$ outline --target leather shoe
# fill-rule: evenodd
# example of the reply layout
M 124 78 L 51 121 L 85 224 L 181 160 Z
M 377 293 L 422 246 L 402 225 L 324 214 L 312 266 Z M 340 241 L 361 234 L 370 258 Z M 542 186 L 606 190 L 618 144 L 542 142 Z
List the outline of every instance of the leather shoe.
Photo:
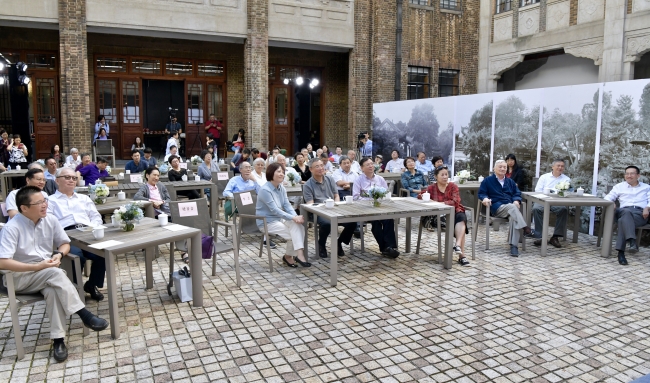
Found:
M 294 256 L 294 261 L 299 264 L 303 267 L 310 267 L 312 263 L 306 262 L 301 261 L 298 257 Z
M 398 257 L 400 253 L 398 251 L 391 247 L 388 247 L 381 252 L 381 253 L 386 256 L 394 259 Z
M 561 245 L 558 239 L 558 237 L 552 237 L 549 241 L 548 243 L 557 248 L 561 248 Z
M 338 242 L 337 249 L 337 257 L 340 257 L 345 256 L 345 253 L 342 247 L 342 246 L 341 242 Z
M 98 301 L 102 301 L 104 298 L 103 294 L 100 292 L 96 286 L 92 286 L 88 281 L 84 285 L 84 291 L 89 294 L 92 299 Z
M 533 243 L 534 246 L 540 247 L 542 242 L 542 240 L 540 239 L 536 239 Z
M 634 239 L 630 239 L 628 243 L 629 249 L 628 247 L 628 252 L 632 253 L 636 253 L 639 252 L 639 249 L 636 243 L 636 240 Z
M 87 319 L 88 320 L 83 321 L 84 325 L 94 331 L 101 331 L 107 328 L 109 324 L 105 319 L 100 318 L 95 315 L 91 315 L 93 316 Z
M 59 342 L 61 343 L 55 343 L 53 349 L 53 355 L 54 359 L 58 362 L 62 362 L 66 360 L 68 356 L 68 351 L 66 346 L 64 342 Z
M 319 246 L 319 256 L 322 258 L 327 258 L 328 256 L 328 254 L 326 248 L 323 246 Z
M 527 226 L 523 230 L 525 239 L 526 238 L 530 238 L 528 239 L 536 238 L 536 235 L 535 230 L 534 230 Z
M 624 254 L 619 254 L 618 257 L 618 261 L 620 265 L 628 265 L 628 263 L 626 259 Z

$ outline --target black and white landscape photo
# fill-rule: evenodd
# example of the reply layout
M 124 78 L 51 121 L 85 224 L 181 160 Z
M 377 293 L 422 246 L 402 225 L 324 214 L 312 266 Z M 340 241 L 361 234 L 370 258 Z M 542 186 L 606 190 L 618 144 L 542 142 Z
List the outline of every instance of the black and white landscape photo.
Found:
M 478 94 L 459 97 L 456 104 L 456 123 L 454 131 L 455 142 L 454 157 L 454 173 L 469 168 L 473 177 L 486 176 L 492 171 L 491 158 L 492 124 L 493 100 L 493 94 Z

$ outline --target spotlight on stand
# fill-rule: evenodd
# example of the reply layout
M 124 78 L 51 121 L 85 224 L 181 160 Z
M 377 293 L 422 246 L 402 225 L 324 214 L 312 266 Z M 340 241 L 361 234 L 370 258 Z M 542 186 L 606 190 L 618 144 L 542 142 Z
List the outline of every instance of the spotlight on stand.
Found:
M 4 76 L 0 76 L 0 86 L 5 84 L 5 78 Z
M 18 62 L 16 65 L 16 67 L 19 71 L 24 72 L 26 72 L 28 68 L 28 65 L 26 63 L 22 62 Z
M 299 77 L 296 78 L 295 81 L 298 86 L 302 85 L 303 83 L 303 78 L 299 76 Z
M 319 80 L 317 79 L 313 79 L 310 83 L 310 87 L 313 88 L 317 86 L 318 86 L 319 82 Z
M 5 67 L 5 64 L 4 63 L 0 61 L 0 71 L 3 71 Z
M 286 77 L 283 81 L 284 84 L 287 85 L 289 84 L 290 80 L 287 78 Z
M 30 83 L 30 79 L 29 77 L 25 75 L 20 75 L 18 79 L 19 79 L 19 83 L 22 85 L 28 85 Z

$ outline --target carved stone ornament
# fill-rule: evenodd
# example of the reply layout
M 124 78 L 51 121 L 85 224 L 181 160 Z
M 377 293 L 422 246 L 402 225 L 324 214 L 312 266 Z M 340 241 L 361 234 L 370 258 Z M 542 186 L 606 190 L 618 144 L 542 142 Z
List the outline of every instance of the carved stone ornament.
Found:
M 574 47 L 565 47 L 564 49 L 565 53 L 570 54 L 576 57 L 580 57 L 592 59 L 597 66 L 602 64 L 603 47 L 603 43 L 594 43 L 596 44 L 585 45 Z
M 636 12 L 650 9 L 650 0 L 633 0 L 633 12 Z
M 627 39 L 626 52 L 626 56 L 624 61 L 629 62 L 634 62 L 639 60 L 641 56 L 650 50 L 650 35 L 645 35 L 643 36 L 631 37 Z
M 490 65 L 489 69 L 491 78 L 494 80 L 500 79 L 502 73 L 514 67 L 520 63 L 524 61 L 524 55 L 517 55 L 504 58 L 500 58 L 495 60 L 490 61 Z

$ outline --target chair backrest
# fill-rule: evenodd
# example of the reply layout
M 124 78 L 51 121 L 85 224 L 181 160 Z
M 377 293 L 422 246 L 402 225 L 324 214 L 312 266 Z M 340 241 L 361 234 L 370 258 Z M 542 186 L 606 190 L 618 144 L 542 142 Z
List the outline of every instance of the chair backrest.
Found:
M 217 194 L 221 199 L 223 196 L 223 192 L 227 185 L 229 180 L 234 176 L 232 171 L 225 172 L 219 171 L 221 172 L 211 172 L 212 176 L 212 182 L 216 185 L 217 189 Z
M 392 196 L 394 188 L 396 180 L 391 180 L 387 183 L 388 189 Z
M 198 199 L 194 199 L 182 201 L 173 201 L 169 203 L 172 222 L 178 224 L 199 229 L 206 235 L 212 235 L 212 227 L 207 200 L 203 197 Z
M 536 186 L 539 179 L 539 177 L 533 177 L 532 182 L 532 190 L 534 190 Z
M 165 184 L 165 186 L 167 189 L 169 193 L 170 197 L 172 201 L 176 201 L 178 199 L 176 190 L 173 184 Z
M 97 140 L 96 143 L 96 153 L 99 157 L 100 156 L 112 155 L 112 142 L 111 138 L 106 140 Z
M 256 191 L 252 190 L 250 191 L 234 193 L 234 201 L 238 214 L 255 215 L 256 211 L 257 196 Z M 257 226 L 256 219 L 244 217 L 239 217 L 239 224 L 243 233 L 247 234 L 260 233 L 260 231 Z M 249 195 L 251 199 L 246 202 L 242 201 L 242 197 L 248 199 Z

